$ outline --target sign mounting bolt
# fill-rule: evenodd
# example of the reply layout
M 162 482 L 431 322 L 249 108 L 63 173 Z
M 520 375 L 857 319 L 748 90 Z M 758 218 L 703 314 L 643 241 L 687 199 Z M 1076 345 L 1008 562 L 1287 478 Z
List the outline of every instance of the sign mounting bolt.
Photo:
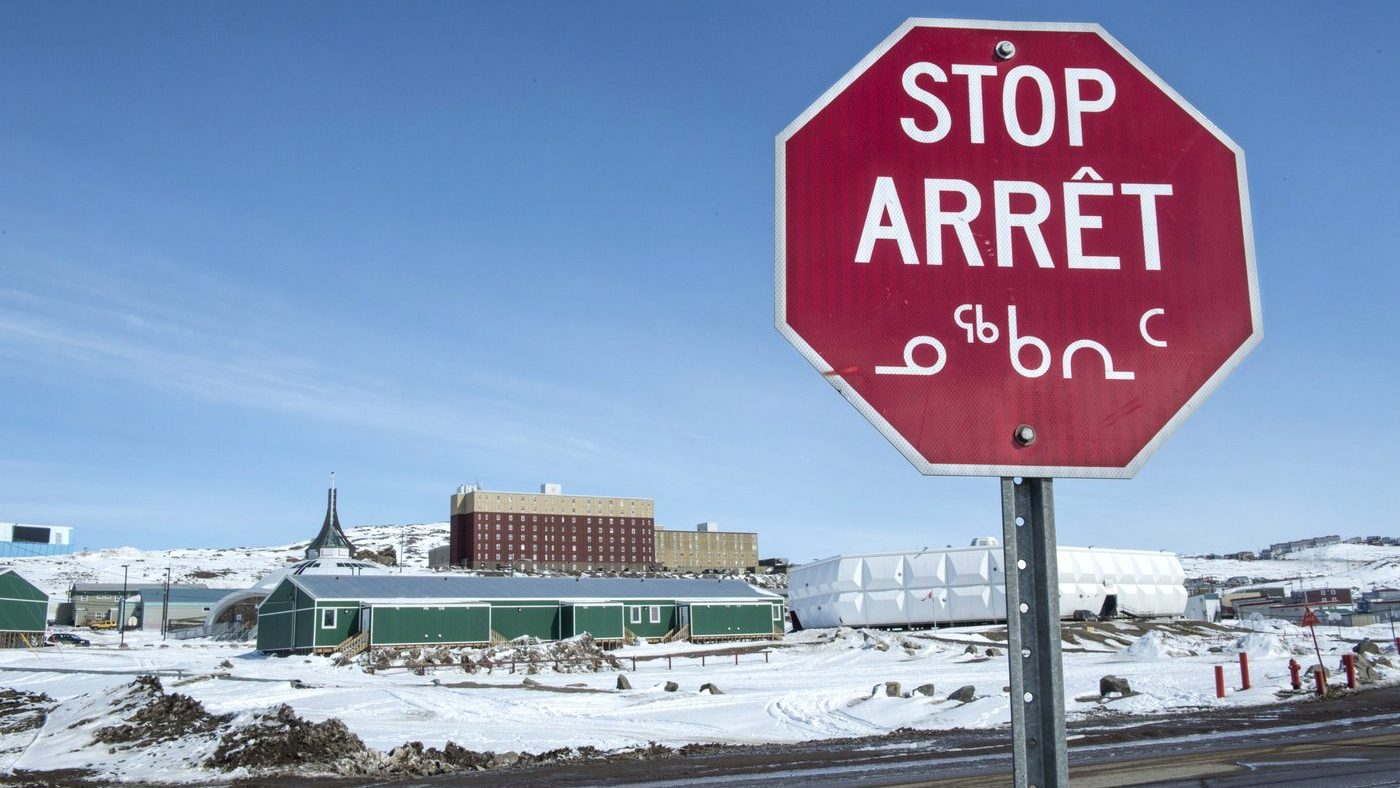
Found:
M 1008 41 L 1004 40 L 997 43 L 994 50 L 994 54 L 998 60 L 1008 60 L 1014 57 L 1016 49 L 1014 44 Z
M 1021 424 L 1014 430 L 1014 440 L 1018 445 L 1023 447 L 1031 445 L 1036 440 L 1037 436 L 1036 429 L 1027 424 Z

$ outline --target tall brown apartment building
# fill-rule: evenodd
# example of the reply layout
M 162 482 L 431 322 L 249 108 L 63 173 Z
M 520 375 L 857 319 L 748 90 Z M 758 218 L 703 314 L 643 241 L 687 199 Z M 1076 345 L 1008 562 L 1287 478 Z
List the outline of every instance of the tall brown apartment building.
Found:
M 449 561 L 454 565 L 476 568 L 526 567 L 564 571 L 648 569 L 655 565 L 654 504 L 652 499 L 565 495 L 559 485 L 543 484 L 539 493 L 489 491 L 463 485 L 451 498 Z

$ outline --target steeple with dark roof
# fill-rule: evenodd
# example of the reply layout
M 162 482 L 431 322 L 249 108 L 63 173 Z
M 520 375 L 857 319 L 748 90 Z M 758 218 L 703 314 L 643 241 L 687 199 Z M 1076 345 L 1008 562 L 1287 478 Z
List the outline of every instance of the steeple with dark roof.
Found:
M 307 546 L 305 553 L 307 559 L 331 556 L 354 557 L 354 547 L 341 528 L 336 508 L 336 489 L 333 473 L 330 487 L 328 491 L 328 503 L 327 512 L 320 532 Z

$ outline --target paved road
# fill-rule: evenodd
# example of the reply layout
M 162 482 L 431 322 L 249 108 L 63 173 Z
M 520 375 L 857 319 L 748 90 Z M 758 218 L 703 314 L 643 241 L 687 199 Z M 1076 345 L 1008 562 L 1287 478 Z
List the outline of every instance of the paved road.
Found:
M 1070 730 L 1071 781 L 1075 788 L 1106 786 L 1325 786 L 1329 788 L 1400 786 L 1400 687 L 1390 687 L 1322 701 L 1149 718 L 1122 718 L 1075 723 Z M 768 747 L 724 748 L 696 756 L 562 765 L 409 782 L 433 786 L 449 784 L 695 786 L 730 788 L 786 786 L 1005 786 L 1009 780 L 1008 731 L 962 731 L 897 735 L 883 738 Z

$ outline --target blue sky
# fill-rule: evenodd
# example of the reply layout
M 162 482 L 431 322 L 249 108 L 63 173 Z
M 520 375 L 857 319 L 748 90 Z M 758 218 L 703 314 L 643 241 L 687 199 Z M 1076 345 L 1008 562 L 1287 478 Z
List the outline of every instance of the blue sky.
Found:
M 292 542 L 319 526 L 327 474 L 338 473 L 345 524 L 442 521 L 456 483 L 527 490 L 552 480 L 577 493 L 655 497 L 659 522 L 685 528 L 705 519 L 760 534 L 762 553 L 802 559 L 846 551 L 956 544 L 1000 529 L 996 480 L 921 477 L 772 328 L 773 136 L 908 16 L 1098 21 L 1246 149 L 1266 331 L 1263 344 L 1132 481 L 1062 481 L 1056 488 L 1061 542 L 1194 551 L 1241 549 L 1317 533 L 1397 533 L 1394 517 L 1380 505 L 1396 487 L 1397 360 L 1395 227 L 1399 213 L 1400 48 L 1378 33 L 1400 24 L 1397 5 L 1222 4 L 1020 3 L 705 4 L 340 4 L 332 5 L 11 4 L 0 42 L 0 520 L 74 525 L 80 546 L 198 546 Z

